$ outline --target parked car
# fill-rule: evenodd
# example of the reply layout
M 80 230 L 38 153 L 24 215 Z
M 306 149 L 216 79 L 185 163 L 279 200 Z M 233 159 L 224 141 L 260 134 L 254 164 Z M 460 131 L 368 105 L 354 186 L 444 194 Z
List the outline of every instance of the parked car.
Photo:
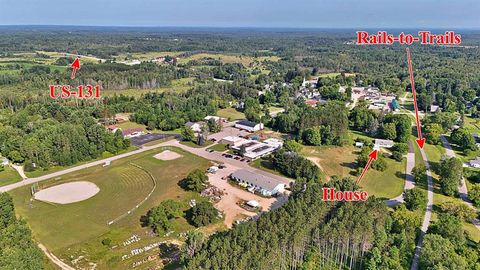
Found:
M 239 160 L 242 161 L 242 162 L 246 160 L 243 158 Z
M 233 159 L 237 160 L 240 160 L 240 157 L 237 156 Z
M 211 138 L 210 141 L 214 142 L 218 141 L 214 138 Z
M 230 154 L 226 154 L 225 157 L 227 158 L 231 158 L 234 157 Z
M 221 163 L 218 167 L 219 169 L 223 169 L 227 167 L 226 166 L 222 164 Z

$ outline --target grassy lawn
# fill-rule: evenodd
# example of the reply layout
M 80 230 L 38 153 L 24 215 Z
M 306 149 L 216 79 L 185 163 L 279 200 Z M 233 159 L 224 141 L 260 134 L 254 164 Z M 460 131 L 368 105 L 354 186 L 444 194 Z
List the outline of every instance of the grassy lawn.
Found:
M 356 151 L 355 147 L 348 145 L 340 147 L 334 146 L 304 146 L 301 153 L 307 158 L 319 166 L 323 173 L 327 177 L 327 181 L 332 175 L 342 176 L 346 176 L 355 177 L 351 174 L 355 169 L 355 164 L 357 156 L 355 152 Z
M 223 109 L 220 109 L 217 113 L 218 116 L 231 120 L 235 120 L 244 119 L 245 117 L 244 113 L 242 112 L 237 111 L 235 108 L 227 108 Z
M 394 160 L 389 158 L 384 158 L 387 163 L 387 169 L 383 172 L 371 169 L 369 169 L 360 183 L 360 186 L 369 193 L 370 196 L 374 195 L 377 197 L 387 199 L 393 198 L 401 194 L 403 191 L 405 183 L 405 174 L 406 162 L 405 158 L 402 162 L 398 162 Z
M 259 158 L 251 162 L 250 165 L 251 166 L 255 168 L 263 170 L 273 174 L 277 175 L 286 176 L 284 175 L 278 171 L 274 170 L 274 168 L 272 163 L 270 160 L 266 159 Z
M 219 143 L 217 144 L 216 144 L 208 148 L 209 149 L 219 152 L 223 152 L 227 150 L 228 150 L 227 146 L 228 145 Z
M 121 255 L 130 254 L 131 249 L 143 247 L 149 244 L 170 238 L 178 239 L 178 233 L 194 228 L 182 217 L 173 222 L 173 228 L 175 232 L 168 237 L 158 237 L 150 234 L 150 229 L 141 226 L 141 217 L 146 214 L 148 210 L 166 199 L 173 199 L 182 203 L 184 209 L 188 209 L 188 201 L 193 198 L 201 200 L 198 194 L 184 191 L 178 186 L 178 182 L 182 179 L 192 170 L 198 168 L 205 170 L 210 163 L 206 160 L 176 148 L 168 148 L 180 153 L 183 157 L 169 161 L 164 161 L 156 159 L 152 156 L 164 150 L 160 149 L 149 151 L 130 157 L 115 161 L 108 167 L 97 166 L 63 176 L 59 179 L 41 182 L 41 188 L 71 181 L 89 181 L 94 183 L 100 188 L 100 192 L 90 199 L 77 203 L 62 205 L 49 204 L 38 201 L 31 201 L 30 186 L 26 186 L 10 192 L 14 200 L 17 214 L 26 220 L 32 229 L 34 237 L 58 256 L 67 262 L 84 255 L 86 259 L 80 260 L 78 267 L 83 267 L 90 261 L 97 263 L 97 269 L 125 269 L 131 267 L 132 263 L 152 254 L 158 254 L 158 249 L 154 249 L 123 261 Z M 153 181 L 145 171 L 130 165 L 131 162 L 139 165 L 155 176 L 157 183 L 156 188 L 151 197 L 143 204 L 118 222 L 110 226 L 107 222 L 126 213 L 142 201 L 153 188 Z M 134 234 L 140 236 L 141 240 L 127 246 L 121 244 Z M 110 238 L 113 245 L 119 245 L 115 249 L 102 245 L 101 241 L 106 238 Z
M 142 128 L 146 129 L 146 126 L 142 124 L 140 124 L 133 122 L 129 121 L 125 121 L 125 122 L 120 123 L 115 126 L 117 126 L 122 129 L 137 128 Z
M 9 166 L 5 166 L 4 169 L 4 171 L 0 172 L 0 186 L 3 186 L 15 183 L 22 180 L 21 176 L 18 174 L 16 170 Z

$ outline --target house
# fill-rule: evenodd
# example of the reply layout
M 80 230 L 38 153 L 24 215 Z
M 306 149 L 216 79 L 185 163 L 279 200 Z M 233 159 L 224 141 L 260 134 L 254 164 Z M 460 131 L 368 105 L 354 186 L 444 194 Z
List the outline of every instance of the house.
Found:
M 305 104 L 311 107 L 315 107 L 319 101 L 313 99 L 309 99 L 305 101 Z
M 233 180 L 247 185 L 247 187 L 252 188 L 264 196 L 273 196 L 279 193 L 284 192 L 285 188 L 285 184 L 278 181 L 270 178 L 266 176 L 254 173 L 244 169 L 240 169 L 232 173 L 229 177 Z
M 431 105 L 430 108 L 430 113 L 440 112 L 441 111 L 439 106 L 437 105 Z
M 139 136 L 144 134 L 145 133 L 143 128 L 130 128 L 122 130 L 123 137 L 126 138 L 131 138 Z
M 203 123 L 197 122 L 188 122 L 184 125 L 188 128 L 190 128 L 196 133 L 200 133 L 202 131 Z
M 218 123 L 222 122 L 226 122 L 228 121 L 224 118 L 217 116 L 207 116 L 203 119 L 208 122 L 210 119 L 214 119 L 214 121 Z
M 235 127 L 239 129 L 245 130 L 251 132 L 262 130 L 264 127 L 263 123 L 257 123 L 250 121 L 246 120 L 242 120 L 235 123 Z
M 117 133 L 115 132 L 120 129 L 119 128 L 117 125 L 109 125 L 108 127 L 107 125 L 107 130 L 112 133 Z
M 471 159 L 469 163 L 471 167 L 478 168 L 480 168 L 480 157 L 476 157 L 476 158 L 472 160 Z
M 374 149 L 378 150 L 381 147 L 385 148 L 389 148 L 393 147 L 394 143 L 392 140 L 376 139 L 375 140 L 375 144 Z
M 7 166 L 9 163 L 8 159 L 3 157 L 1 158 L 0 159 L 0 164 L 3 166 Z

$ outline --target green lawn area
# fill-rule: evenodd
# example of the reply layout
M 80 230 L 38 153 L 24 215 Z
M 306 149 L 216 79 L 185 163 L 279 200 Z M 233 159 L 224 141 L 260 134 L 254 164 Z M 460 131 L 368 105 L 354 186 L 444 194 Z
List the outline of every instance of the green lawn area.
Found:
M 227 108 L 223 109 L 220 109 L 217 113 L 218 116 L 231 120 L 235 120 L 244 119 L 245 117 L 244 113 L 242 112 L 237 111 L 235 108 Z
M 179 152 L 183 157 L 169 161 L 161 161 L 152 156 L 166 149 L 157 149 L 119 160 L 115 161 L 108 167 L 97 166 L 49 180 L 40 183 L 41 188 L 74 181 L 89 181 L 94 183 L 100 188 L 100 192 L 90 199 L 81 202 L 63 205 L 57 205 L 36 201 L 31 201 L 30 186 L 23 187 L 10 192 L 14 200 L 17 214 L 27 221 L 32 230 L 34 238 L 43 244 L 58 256 L 68 262 L 80 256 L 85 256 L 86 260 L 81 260 L 77 267 L 85 267 L 89 260 L 97 263 L 97 269 L 123 269 L 130 268 L 133 262 L 140 260 L 151 254 L 158 254 L 158 248 L 123 261 L 121 255 L 130 254 L 131 249 L 143 247 L 149 244 L 170 238 L 178 239 L 178 233 L 194 228 L 182 217 L 173 222 L 173 228 L 175 232 L 168 237 L 158 237 L 149 235 L 150 228 L 141 227 L 141 217 L 146 214 L 148 210 L 166 199 L 172 199 L 180 201 L 186 210 L 190 199 L 203 200 L 198 194 L 184 191 L 178 186 L 178 182 L 194 169 L 198 168 L 204 170 L 209 166 L 210 162 L 182 150 L 171 147 L 167 149 Z M 139 165 L 155 176 L 157 185 L 151 197 L 143 204 L 118 222 L 107 226 L 107 222 L 126 213 L 142 201 L 153 188 L 153 182 L 148 173 L 131 165 L 131 162 Z M 127 246 L 121 244 L 134 234 L 141 236 L 140 241 Z M 113 245 L 119 246 L 115 249 L 102 245 L 101 241 L 106 238 L 110 238 Z
M 272 162 L 268 159 L 259 158 L 251 162 L 250 165 L 251 166 L 255 168 L 259 169 L 272 173 L 272 174 L 286 176 L 276 170 L 274 170 Z
M 216 144 L 208 148 L 209 149 L 219 152 L 223 152 L 227 150 L 228 150 L 227 146 L 228 145 L 219 143 L 217 144 Z
M 327 181 L 332 175 L 342 176 L 346 176 L 355 177 L 351 174 L 355 169 L 355 164 L 357 156 L 355 147 L 348 145 L 340 147 L 334 146 L 304 146 L 301 153 L 307 158 L 319 166 L 323 173 L 327 177 Z
M 4 169 L 4 171 L 0 172 L 0 186 L 3 186 L 15 183 L 22 180 L 21 176 L 18 174 L 16 170 L 9 166 L 5 166 Z
M 399 162 L 387 157 L 385 159 L 387 163 L 387 169 L 383 172 L 372 169 L 369 169 L 360 183 L 360 186 L 369 193 L 369 196 L 375 195 L 377 197 L 387 199 L 393 198 L 401 194 L 403 191 L 405 183 L 405 176 L 406 160 Z
M 127 121 L 117 124 L 118 127 L 122 129 L 135 128 L 142 128 L 146 129 L 146 126 L 142 124 L 139 124 L 134 122 L 128 121 Z

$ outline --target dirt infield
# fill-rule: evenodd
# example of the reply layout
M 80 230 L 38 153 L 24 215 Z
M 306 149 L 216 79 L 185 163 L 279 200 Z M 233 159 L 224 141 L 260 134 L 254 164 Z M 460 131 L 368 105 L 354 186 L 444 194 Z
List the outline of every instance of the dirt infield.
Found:
M 60 204 L 66 204 L 73 203 L 85 200 L 92 197 L 97 194 L 100 190 L 98 186 L 93 183 L 85 181 L 79 181 L 57 185 L 46 189 L 41 190 L 33 195 L 36 200 L 37 200 Z
M 183 156 L 175 152 L 168 150 L 166 150 L 158 154 L 154 155 L 154 158 L 161 160 L 173 160 L 181 157 Z

